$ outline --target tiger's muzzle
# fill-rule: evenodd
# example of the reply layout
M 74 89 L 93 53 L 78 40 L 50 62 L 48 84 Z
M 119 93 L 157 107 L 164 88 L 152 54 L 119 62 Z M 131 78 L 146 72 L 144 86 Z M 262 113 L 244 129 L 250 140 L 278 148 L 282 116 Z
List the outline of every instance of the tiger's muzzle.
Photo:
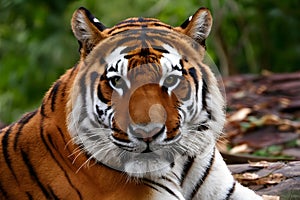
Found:
M 159 142 L 157 141 L 163 142 L 167 140 L 170 140 L 180 133 L 179 129 L 180 127 L 180 119 L 177 108 L 178 108 L 178 99 L 174 93 L 169 94 L 158 84 L 152 83 L 143 85 L 133 90 L 128 90 L 122 97 L 118 96 L 114 97 L 115 113 L 115 123 L 113 128 L 119 130 L 119 133 L 114 133 L 114 138 L 118 140 L 119 139 L 123 141 L 127 140 L 128 142 L 133 140 L 137 142 L 141 142 L 150 143 L 154 141 Z

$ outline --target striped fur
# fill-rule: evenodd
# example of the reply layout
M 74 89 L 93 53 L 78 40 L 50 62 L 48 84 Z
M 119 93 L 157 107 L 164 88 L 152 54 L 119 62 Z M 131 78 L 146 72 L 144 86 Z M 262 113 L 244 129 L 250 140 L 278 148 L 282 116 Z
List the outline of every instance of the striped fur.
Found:
M 212 19 L 208 10 L 202 7 L 191 17 L 179 27 L 172 27 L 152 18 L 131 18 L 121 22 L 112 28 L 107 28 L 85 9 L 80 7 L 74 14 L 72 20 L 73 31 L 80 44 L 80 60 L 76 66 L 69 70 L 57 80 L 46 94 L 40 107 L 35 111 L 24 115 L 19 121 L 8 126 L 0 131 L 0 166 L 0 199 L 171 199 L 262 199 L 252 191 L 235 182 L 215 145 L 222 132 L 224 121 L 224 103 L 215 78 L 209 67 L 202 63 L 205 52 L 205 41 L 210 31 Z

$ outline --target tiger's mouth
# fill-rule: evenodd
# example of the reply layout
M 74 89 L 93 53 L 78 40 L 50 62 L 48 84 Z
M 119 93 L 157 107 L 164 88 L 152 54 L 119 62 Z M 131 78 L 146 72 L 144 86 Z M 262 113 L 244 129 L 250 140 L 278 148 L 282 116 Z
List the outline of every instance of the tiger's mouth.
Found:
M 122 132 L 122 130 L 117 129 L 118 132 L 116 132 L 116 128 L 112 128 L 112 133 L 110 138 L 113 144 L 122 149 L 129 152 L 143 154 L 152 153 L 158 151 L 163 150 L 167 151 L 173 149 L 181 138 L 181 132 L 179 127 L 175 136 L 176 137 L 168 138 L 167 135 L 167 129 L 164 124 L 156 123 L 148 123 L 150 124 L 136 125 L 138 124 L 129 125 L 126 132 Z M 119 134 L 126 135 L 125 139 L 121 138 Z
M 114 138 L 112 133 L 111 141 L 121 150 L 120 157 L 120 162 L 122 170 L 132 177 L 136 177 L 140 178 L 145 177 L 159 177 L 163 175 L 169 171 L 174 164 L 175 160 L 178 156 L 181 156 L 183 152 L 181 152 L 178 144 L 181 138 L 181 133 L 177 134 L 175 138 L 171 139 L 166 138 L 167 131 L 164 124 L 150 124 L 146 125 L 131 125 L 126 134 L 129 136 L 127 141 L 118 140 L 118 138 Z
M 153 152 L 153 151 L 145 153 L 128 153 L 123 155 L 121 161 L 124 163 L 128 162 L 130 160 L 138 161 L 140 162 L 159 161 L 164 160 L 169 162 L 170 163 L 174 161 L 174 154 L 171 152 L 165 149 L 163 149 Z

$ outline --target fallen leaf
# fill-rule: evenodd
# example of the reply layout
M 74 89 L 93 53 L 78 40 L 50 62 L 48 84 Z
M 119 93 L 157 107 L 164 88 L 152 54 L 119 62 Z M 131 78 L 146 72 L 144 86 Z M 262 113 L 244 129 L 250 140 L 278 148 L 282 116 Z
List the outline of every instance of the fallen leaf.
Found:
M 261 85 L 256 91 L 257 94 L 261 94 L 265 92 L 268 88 L 266 85 Z
M 239 174 L 235 174 L 235 178 L 239 181 L 241 181 L 241 182 L 246 180 L 247 181 L 257 180 L 259 177 L 258 175 L 254 173 L 250 173 L 246 172 L 247 173 Z
M 280 123 L 281 120 L 278 116 L 271 114 L 267 115 L 265 115 L 260 119 L 262 122 L 262 124 L 269 125 L 275 125 L 279 123 Z
M 258 167 L 262 168 L 270 166 L 270 163 L 266 161 L 260 161 L 258 162 L 249 162 L 249 166 L 254 167 Z
M 248 115 L 249 114 L 251 113 L 251 109 L 249 108 L 242 108 L 236 112 L 228 118 L 228 122 L 241 121 L 245 119 Z
M 246 153 L 247 153 L 251 152 L 251 148 L 250 150 L 247 144 L 240 144 L 242 145 L 238 145 L 232 148 L 229 152 L 231 154 Z
M 263 200 L 280 200 L 280 197 L 278 196 L 262 195 Z
M 272 185 L 277 184 L 283 181 L 284 179 L 285 181 L 285 176 L 284 178 L 283 174 L 277 173 L 273 173 L 275 174 L 271 174 L 265 177 L 259 178 L 256 182 L 257 185 Z

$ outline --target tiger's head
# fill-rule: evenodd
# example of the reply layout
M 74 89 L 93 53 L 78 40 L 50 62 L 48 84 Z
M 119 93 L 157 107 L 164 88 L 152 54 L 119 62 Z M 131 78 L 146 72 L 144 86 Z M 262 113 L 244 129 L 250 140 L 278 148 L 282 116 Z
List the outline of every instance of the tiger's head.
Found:
M 205 52 L 205 40 L 208 36 L 212 25 L 212 18 L 210 12 L 205 8 L 201 8 L 179 27 L 173 27 L 151 18 L 131 18 L 123 21 L 111 28 L 107 28 L 86 9 L 80 8 L 73 14 L 72 27 L 74 33 L 80 44 L 81 59 L 77 66 L 79 70 L 71 90 L 68 105 L 68 129 L 77 144 L 93 159 L 111 168 L 126 172 L 130 177 L 159 177 L 169 172 L 181 156 L 205 155 L 208 150 L 214 147 L 216 141 L 222 131 L 224 120 L 224 103 L 214 76 L 209 68 L 202 62 Z

